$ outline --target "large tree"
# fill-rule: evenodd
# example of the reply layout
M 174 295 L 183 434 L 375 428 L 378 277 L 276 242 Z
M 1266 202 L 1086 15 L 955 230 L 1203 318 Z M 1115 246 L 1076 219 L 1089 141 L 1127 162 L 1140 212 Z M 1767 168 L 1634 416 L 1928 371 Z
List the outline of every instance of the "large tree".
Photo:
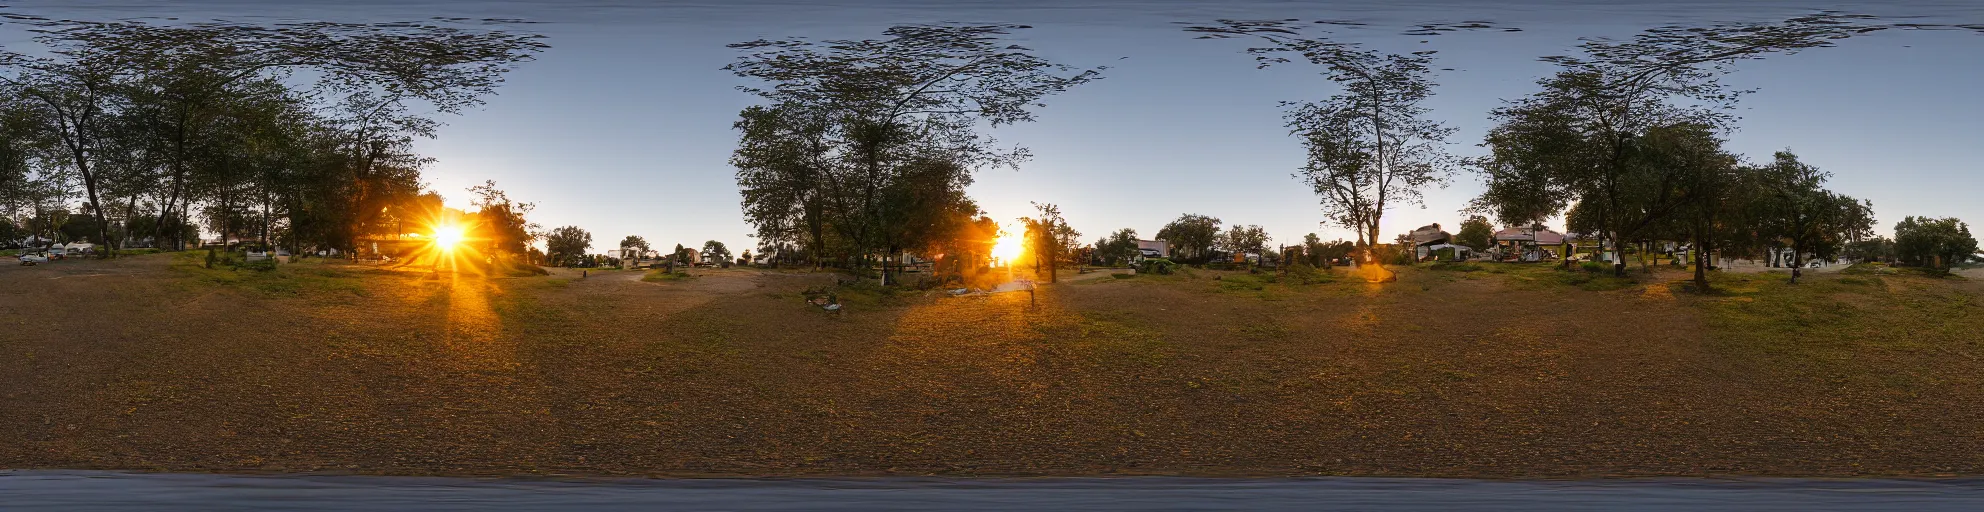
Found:
M 1105 264 L 1112 265 L 1121 265 L 1133 260 L 1140 254 L 1139 240 L 1136 231 L 1130 228 L 1123 228 L 1096 241 L 1094 248 L 1096 257 Z
M 554 265 L 569 266 L 585 256 L 586 252 L 591 246 L 591 234 L 585 230 L 575 226 L 562 226 L 552 230 L 545 236 L 546 256 Z
M 1453 130 L 1430 118 L 1425 103 L 1432 95 L 1431 50 L 1392 55 L 1364 49 L 1358 44 L 1336 41 L 1322 37 L 1300 37 L 1305 25 L 1295 21 L 1244 21 L 1222 20 L 1216 25 L 1187 28 L 1211 38 L 1250 36 L 1268 44 L 1248 49 L 1262 68 L 1299 58 L 1321 68 L 1321 74 L 1338 85 L 1341 92 L 1319 102 L 1285 102 L 1287 126 L 1305 145 L 1309 159 L 1296 175 L 1318 195 L 1327 220 L 1356 232 L 1359 242 L 1367 248 L 1378 243 L 1381 223 L 1385 212 L 1397 204 L 1420 204 L 1425 187 L 1446 184 L 1457 162 L 1444 148 Z
M 1787 150 L 1775 153 L 1773 162 L 1757 169 L 1754 178 L 1758 190 L 1750 204 L 1754 209 L 1752 219 L 1761 238 L 1791 251 L 1792 283 L 1797 284 L 1807 252 L 1821 259 L 1831 259 L 1850 241 L 1870 236 L 1873 226 L 1870 204 L 1822 188 L 1830 173 L 1799 161 L 1796 155 Z
M 1855 16 L 1827 13 L 1772 23 L 1726 23 L 1692 27 L 1670 26 L 1648 30 L 1627 41 L 1588 39 L 1579 48 L 1583 55 L 1543 57 L 1560 70 L 1538 82 L 1542 90 L 1492 112 L 1496 125 L 1485 140 L 1492 154 L 1477 163 L 1488 188 L 1476 206 L 1511 224 L 1525 224 L 1565 211 L 1572 230 L 1598 234 L 1618 250 L 1674 218 L 1694 201 L 1681 186 L 1687 175 L 1681 170 L 1654 165 L 1646 140 L 1707 129 L 1717 131 L 1729 129 L 1736 118 L 1731 112 L 1742 92 L 1725 87 L 1720 80 L 1736 61 L 1832 45 L 1834 40 L 1882 28 Z M 1615 262 L 1615 273 L 1623 275 L 1625 263 L 1622 257 Z
M 1061 261 L 1070 260 L 1079 249 L 1080 232 L 1075 230 L 1066 222 L 1057 205 L 1049 203 L 1037 203 L 1032 203 L 1037 211 L 1036 216 L 1019 218 L 1025 227 L 1025 235 L 1028 251 L 1034 257 L 1036 275 L 1044 264 L 1051 282 L 1058 282 L 1058 266 Z
M 652 250 L 651 246 L 643 237 L 636 235 L 628 235 L 620 242 L 618 246 L 623 252 L 623 258 L 637 261 L 643 257 L 647 252 Z M 631 258 L 624 256 L 627 254 L 633 254 Z
M 1249 252 L 1265 252 L 1268 243 L 1272 240 L 1260 225 L 1236 225 L 1228 229 L 1220 239 L 1219 245 L 1223 250 L 1235 254 L 1243 254 Z
M 454 21 L 361 24 L 304 22 L 269 25 L 223 21 L 163 25 L 129 20 L 106 22 L 59 20 L 9 13 L 9 19 L 37 27 L 35 40 L 45 51 L 0 51 L 0 91 L 38 107 L 62 153 L 58 163 L 74 173 L 93 215 L 105 219 L 112 212 L 108 195 L 121 189 L 133 191 L 125 210 L 135 209 L 138 190 L 158 192 L 154 234 L 177 238 L 173 226 L 191 210 L 201 160 L 213 155 L 199 146 L 232 117 L 241 95 L 265 91 L 286 92 L 286 87 L 243 87 L 258 82 L 313 80 L 311 98 L 390 98 L 392 102 L 418 101 L 430 110 L 448 114 L 476 104 L 494 89 L 511 66 L 544 47 L 534 36 L 461 26 Z M 371 211 L 363 181 L 377 169 L 354 166 L 355 193 L 334 195 L 362 211 Z M 136 154 L 160 168 L 129 168 L 121 177 L 113 160 Z M 111 222 L 100 223 L 98 237 L 109 239 Z M 130 176 L 145 177 L 150 182 L 118 180 Z M 402 112 L 389 108 L 376 108 L 367 112 Z M 410 121 L 399 126 L 432 126 Z M 374 163 L 374 159 L 358 158 L 352 162 Z
M 1182 260 L 1203 262 L 1211 258 L 1221 235 L 1220 218 L 1188 213 L 1162 227 L 1156 235 L 1159 240 L 1165 241 L 1173 248 L 1174 256 Z
M 1492 226 L 1486 217 L 1477 215 L 1469 218 L 1462 223 L 1460 231 L 1455 234 L 1455 242 L 1459 245 L 1465 246 L 1477 251 L 1483 251 L 1489 248 L 1493 242 L 1493 230 Z
M 759 82 L 739 89 L 763 97 L 769 104 L 746 108 L 736 126 L 744 135 L 733 158 L 747 220 L 757 228 L 761 240 L 802 243 L 814 257 L 825 256 L 830 244 L 846 264 L 866 265 L 877 250 L 894 251 L 914 239 L 901 228 L 933 212 L 962 210 L 963 201 L 918 201 L 905 199 L 897 182 L 914 181 L 910 189 L 940 188 L 961 190 L 973 171 L 994 166 L 1015 166 L 1028 156 L 1024 148 L 1000 149 L 980 128 L 1030 121 L 1044 98 L 1098 78 L 1100 68 L 1080 71 L 1039 57 L 1032 50 L 1003 40 L 1024 25 L 898 25 L 886 30 L 882 39 L 816 41 L 803 38 L 749 41 L 729 46 L 749 52 L 724 69 Z M 934 172 L 948 179 L 931 179 Z
M 733 259 L 732 255 L 725 244 L 716 240 L 709 240 L 702 246 L 701 255 L 705 261 L 713 261 L 721 263 L 726 263 Z
M 1979 243 L 1969 230 L 1967 224 L 1956 218 L 1937 218 L 1909 216 L 1895 226 L 1895 250 L 1902 263 L 1944 269 L 1963 263 L 1979 252 Z

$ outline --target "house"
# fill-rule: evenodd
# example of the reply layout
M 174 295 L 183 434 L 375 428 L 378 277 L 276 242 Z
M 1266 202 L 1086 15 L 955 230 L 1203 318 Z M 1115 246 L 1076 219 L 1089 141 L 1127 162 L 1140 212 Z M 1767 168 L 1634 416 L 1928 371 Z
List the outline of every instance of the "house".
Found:
M 1440 249 L 1459 246 L 1451 245 L 1452 235 L 1442 229 L 1438 222 L 1412 230 L 1409 234 L 1399 235 L 1397 239 L 1398 246 L 1402 248 L 1410 247 L 1417 260 L 1424 260 Z
M 1494 233 L 1493 240 L 1495 247 L 1501 254 L 1510 255 L 1520 261 L 1540 261 L 1557 256 L 1548 247 L 1562 247 L 1566 242 L 1566 235 L 1544 228 L 1539 225 L 1527 226 L 1506 228 Z
M 1136 259 L 1140 260 L 1144 258 L 1171 258 L 1171 251 L 1168 242 L 1164 240 L 1137 240 L 1138 255 Z

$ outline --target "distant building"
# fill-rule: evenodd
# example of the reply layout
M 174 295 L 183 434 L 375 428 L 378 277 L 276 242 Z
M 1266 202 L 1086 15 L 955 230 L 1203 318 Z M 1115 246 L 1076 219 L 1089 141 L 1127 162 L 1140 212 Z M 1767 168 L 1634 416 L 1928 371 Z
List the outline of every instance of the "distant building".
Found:
M 1400 248 L 1409 248 L 1413 251 L 1416 259 L 1423 260 L 1430 256 L 1432 252 L 1446 248 L 1456 248 L 1457 253 L 1466 251 L 1451 244 L 1452 235 L 1442 229 L 1438 223 L 1433 223 L 1416 229 L 1406 234 L 1397 236 L 1396 242 Z
M 1521 261 L 1540 261 L 1556 256 L 1548 247 L 1559 247 L 1565 245 L 1566 235 L 1538 226 L 1507 227 L 1494 233 L 1493 240 L 1495 247 L 1501 254 L 1513 256 Z
M 1137 259 L 1150 258 L 1171 258 L 1171 250 L 1167 241 L 1163 240 L 1137 240 L 1137 246 L 1139 253 Z

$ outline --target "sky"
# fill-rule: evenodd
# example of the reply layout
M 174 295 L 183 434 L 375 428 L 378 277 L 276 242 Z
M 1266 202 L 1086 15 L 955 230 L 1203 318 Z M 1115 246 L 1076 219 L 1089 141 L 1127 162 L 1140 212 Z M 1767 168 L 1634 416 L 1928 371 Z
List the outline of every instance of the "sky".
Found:
M 1374 0 L 1304 2 L 1281 0 L 1189 1 L 909 0 L 631 2 L 576 1 L 192 0 L 173 2 L 69 0 L 11 3 L 11 11 L 95 19 L 143 16 L 234 19 L 417 20 L 435 16 L 520 18 L 540 22 L 515 28 L 545 35 L 551 48 L 519 67 L 485 106 L 443 120 L 438 138 L 418 141 L 417 151 L 436 159 L 423 178 L 453 206 L 467 207 L 467 187 L 492 179 L 514 199 L 537 203 L 531 219 L 548 227 L 575 225 L 592 232 L 595 252 L 610 249 L 625 235 L 640 235 L 659 247 L 718 239 L 736 251 L 754 246 L 728 159 L 738 137 L 731 124 L 757 97 L 735 90 L 747 82 L 719 69 L 740 55 L 724 44 L 769 37 L 877 38 L 888 25 L 944 21 L 1029 23 L 1012 38 L 1050 60 L 1078 67 L 1110 66 L 1102 79 L 1047 99 L 1035 122 L 990 131 L 1000 142 L 1028 147 L 1035 157 L 1018 168 L 981 171 L 968 192 L 994 218 L 1006 224 L 1033 211 L 1030 202 L 1055 203 L 1086 241 L 1126 227 L 1150 239 L 1162 225 L 1186 212 L 1214 216 L 1229 224 L 1259 224 L 1278 242 L 1299 241 L 1305 233 L 1349 239 L 1349 230 L 1323 224 L 1315 195 L 1291 174 L 1303 164 L 1303 148 L 1284 130 L 1278 101 L 1321 100 L 1337 91 L 1309 65 L 1256 69 L 1243 40 L 1198 40 L 1173 23 L 1230 18 L 1347 19 L 1371 24 L 1371 28 L 1337 30 L 1333 36 L 1390 51 L 1436 50 L 1438 73 L 1432 116 L 1457 129 L 1450 152 L 1478 156 L 1490 109 L 1536 90 L 1534 82 L 1554 69 L 1537 57 L 1567 53 L 1583 36 L 1628 37 L 1638 30 L 1667 23 L 1776 20 L 1824 9 L 1923 17 L 1931 23 L 1984 23 L 1984 2 L 1592 1 L 1546 0 L 1420 2 L 1402 6 Z M 1952 216 L 1984 223 L 1984 93 L 1984 34 L 1956 31 L 1889 31 L 1794 55 L 1740 63 L 1727 84 L 1759 91 L 1742 101 L 1740 130 L 1728 135 L 1728 148 L 1756 162 L 1787 148 L 1832 175 L 1831 190 L 1872 201 L 1883 234 L 1905 216 Z M 1388 212 L 1382 227 L 1387 236 L 1436 222 L 1452 231 L 1466 216 L 1459 211 L 1483 188 L 1464 168 L 1423 200 Z M 1428 37 L 1400 35 L 1411 24 L 1473 20 L 1523 28 L 1522 32 L 1460 32 Z

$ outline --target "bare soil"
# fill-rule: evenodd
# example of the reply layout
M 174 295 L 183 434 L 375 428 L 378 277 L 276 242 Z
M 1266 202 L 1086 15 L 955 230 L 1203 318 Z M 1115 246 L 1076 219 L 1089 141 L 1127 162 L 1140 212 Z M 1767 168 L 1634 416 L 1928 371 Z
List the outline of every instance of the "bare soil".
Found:
M 802 291 L 834 285 L 832 274 L 697 268 L 689 279 L 644 283 L 639 272 L 554 270 L 549 277 L 486 279 L 357 265 L 298 263 L 276 277 L 232 277 L 169 265 L 171 254 L 0 269 L 0 443 L 0 467 L 443 475 L 812 476 L 831 475 L 1343 475 L 1523 478 L 1678 475 L 1859 476 L 1984 476 L 1984 290 L 1965 280 L 1816 275 L 1792 289 L 1766 276 L 1745 277 L 1708 296 L 1686 292 L 1679 273 L 1642 276 L 1636 286 L 1603 292 L 1557 283 L 1549 268 L 1512 264 L 1475 272 L 1403 269 L 1398 282 L 1294 284 L 1237 271 L 1122 278 L 1070 272 L 1035 293 L 971 294 L 842 287 L 840 314 L 807 305 Z

